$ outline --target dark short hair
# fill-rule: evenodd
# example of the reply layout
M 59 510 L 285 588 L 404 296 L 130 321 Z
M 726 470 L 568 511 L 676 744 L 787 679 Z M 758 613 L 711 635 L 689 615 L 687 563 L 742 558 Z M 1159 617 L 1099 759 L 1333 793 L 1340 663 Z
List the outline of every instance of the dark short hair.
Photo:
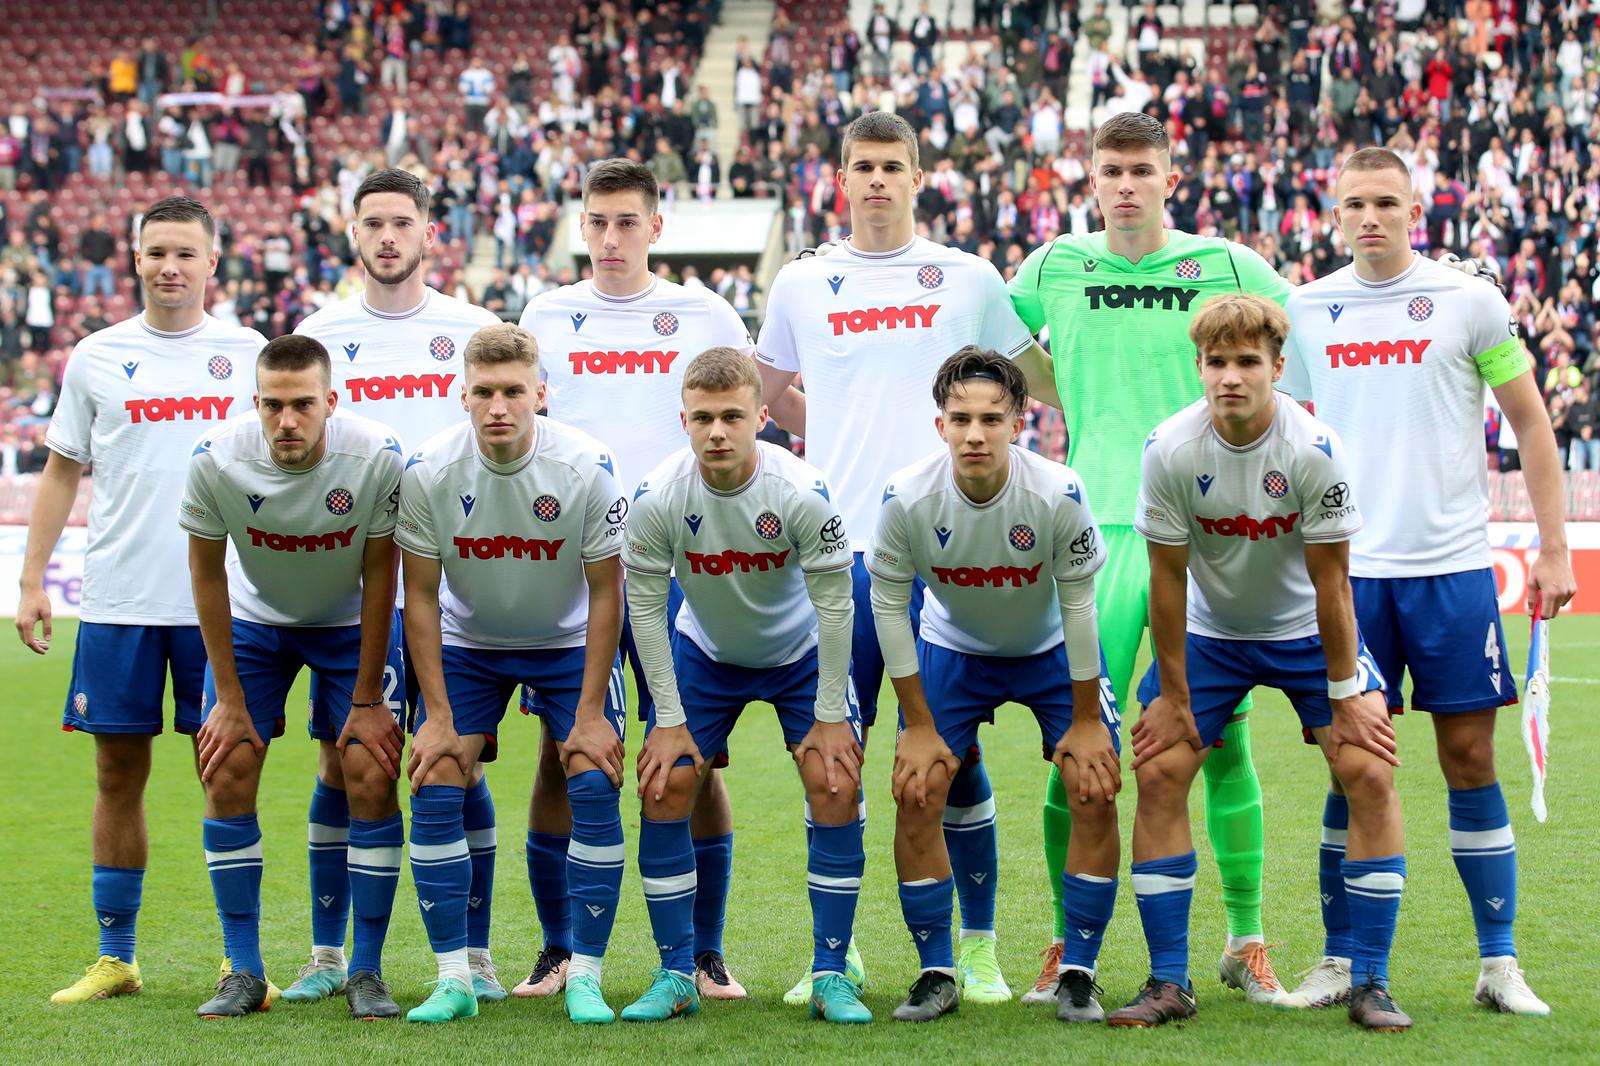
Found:
M 592 195 L 633 191 L 639 192 L 643 200 L 647 217 L 654 216 L 658 208 L 660 191 L 657 177 L 645 165 L 633 160 L 619 157 L 602 160 L 590 167 L 583 183 L 582 196 L 585 206 Z
M 432 199 L 431 189 L 425 183 L 408 171 L 398 168 L 389 168 L 373 173 L 363 180 L 357 188 L 353 198 L 353 210 L 359 215 L 361 201 L 368 195 L 382 193 L 397 193 L 410 198 L 418 210 L 419 215 L 424 221 L 429 217 Z
M 288 334 L 273 339 L 260 352 L 257 358 L 256 369 L 258 375 L 264 371 L 296 372 L 315 367 L 325 382 L 331 382 L 331 362 L 327 349 L 313 337 L 296 334 Z
M 1122 112 L 1108 119 L 1099 126 L 1094 136 L 1093 150 L 1097 152 L 1102 150 L 1119 151 L 1143 148 L 1165 151 L 1170 151 L 1170 139 L 1165 127 L 1159 120 L 1142 112 Z
M 945 360 L 936 373 L 932 388 L 933 399 L 939 408 L 943 410 L 954 387 L 966 381 L 976 379 L 986 380 L 999 385 L 1008 395 L 1013 413 L 1019 415 L 1027 408 L 1029 401 L 1027 382 L 1022 370 L 1009 359 L 995 351 L 968 344 Z
M 171 196 L 158 201 L 145 210 L 140 222 L 140 235 L 152 222 L 200 223 L 209 240 L 215 238 L 215 221 L 208 208 L 201 201 L 185 196 Z
M 873 111 L 859 116 L 846 127 L 841 145 L 841 166 L 847 168 L 853 147 L 857 142 L 878 143 L 901 143 L 906 149 L 911 167 L 914 171 L 919 165 L 919 150 L 917 134 L 905 119 L 894 113 L 882 111 Z

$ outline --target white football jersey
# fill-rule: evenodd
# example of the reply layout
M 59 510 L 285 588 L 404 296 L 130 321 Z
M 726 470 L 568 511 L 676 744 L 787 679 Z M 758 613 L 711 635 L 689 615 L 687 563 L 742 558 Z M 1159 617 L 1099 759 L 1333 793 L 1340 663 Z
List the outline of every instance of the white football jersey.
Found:
M 1342 444 L 1335 433 L 1286 396 L 1278 394 L 1272 426 L 1256 442 L 1235 449 L 1215 433 L 1208 404 L 1202 398 L 1159 424 L 1146 441 L 1135 527 L 1148 540 L 1167 545 L 1189 545 L 1187 623 L 1189 632 L 1222 639 L 1285 640 L 1317 635 L 1315 591 L 1304 562 L 1304 544 L 1347 541 L 1362 527 Z
M 859 252 L 847 240 L 826 256 L 791 261 L 780 270 L 771 287 L 756 356 L 766 365 L 800 374 L 808 409 L 807 458 L 824 472 L 838 493 L 845 524 L 855 539 L 854 550 L 864 550 L 876 524 L 882 488 L 895 473 L 943 444 L 934 427 L 933 378 L 943 361 L 969 343 L 1015 358 L 1034 341 L 1015 311 L 1001 276 L 987 260 L 917 237 L 900 250 L 879 254 Z
M 675 627 L 716 662 L 766 669 L 795 661 L 818 644 L 818 622 L 803 575 L 850 568 L 852 559 L 846 530 L 821 472 L 781 447 L 758 441 L 758 469 L 750 481 L 731 493 L 718 492 L 703 481 L 693 449 L 685 448 L 655 469 L 638 487 L 629 516 L 623 561 L 628 569 L 664 575 L 674 572 L 685 596 Z
M 631 486 L 687 441 L 680 418 L 682 381 L 688 364 L 705 349 L 723 345 L 747 351 L 753 343 L 743 321 L 728 302 L 707 288 L 689 288 L 656 277 L 643 291 L 622 299 L 603 294 L 589 280 L 543 293 L 531 301 L 523 311 L 520 325 L 538 340 L 541 367 L 547 380 L 547 408 L 551 417 L 605 440 L 613 448 L 619 483 Z
M 1360 488 L 1367 525 L 1351 544 L 1351 573 L 1363 577 L 1429 576 L 1491 566 L 1487 527 L 1487 468 L 1483 422 L 1485 385 L 1496 386 L 1529 371 L 1529 365 L 1506 301 L 1494 286 L 1418 255 L 1404 273 L 1385 283 L 1364 282 L 1350 266 L 1294 290 L 1286 306 L 1292 321 L 1283 386 L 1298 399 L 1313 401 L 1316 416 L 1345 439 L 1352 479 Z
M 209 539 L 232 541 L 226 563 L 233 616 L 274 626 L 348 626 L 360 623 L 363 556 L 367 538 L 393 535 L 403 459 L 398 440 L 381 423 L 336 409 L 325 425 L 326 455 L 312 470 L 288 471 L 273 462 L 258 413 L 239 415 L 202 439 L 193 450 L 178 521 L 187 532 Z
M 172 517 L 183 494 L 188 461 L 201 428 L 251 409 L 256 355 L 266 342 L 255 330 L 226 325 L 208 315 L 200 325 L 178 334 L 151 329 L 140 314 L 80 340 L 67 362 L 59 401 L 45 439 L 49 448 L 74 461 L 91 465 L 93 477 L 80 616 L 88 622 L 131 625 L 197 625 L 187 562 L 187 538 Z
M 955 484 L 947 448 L 897 472 L 881 495 L 882 502 L 866 565 L 874 576 L 907 583 L 919 575 L 926 585 L 920 628 L 921 640 L 960 652 L 989 656 L 1020 657 L 1043 653 L 1064 641 L 1056 582 L 1087 579 L 1105 563 L 1105 552 L 1080 480 L 1073 470 L 1012 444 L 1010 474 L 999 495 L 982 505 L 973 503 Z
M 531 454 L 507 470 L 493 469 L 478 448 L 470 421 L 431 438 L 405 462 L 396 538 L 403 550 L 441 560 L 444 579 L 440 593 L 444 645 L 485 649 L 551 649 L 583 646 L 588 620 L 588 593 L 583 566 L 620 553 L 629 503 L 619 490 L 609 449 L 584 432 L 540 417 Z

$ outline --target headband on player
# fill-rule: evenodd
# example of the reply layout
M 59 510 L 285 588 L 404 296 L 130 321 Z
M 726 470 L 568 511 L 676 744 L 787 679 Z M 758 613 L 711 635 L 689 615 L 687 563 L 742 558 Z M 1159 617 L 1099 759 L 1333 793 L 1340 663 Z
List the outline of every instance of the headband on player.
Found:
M 1004 388 L 1008 387 L 1007 382 L 997 373 L 986 368 L 974 368 L 957 379 L 955 383 L 959 383 L 976 379 L 987 380 Z

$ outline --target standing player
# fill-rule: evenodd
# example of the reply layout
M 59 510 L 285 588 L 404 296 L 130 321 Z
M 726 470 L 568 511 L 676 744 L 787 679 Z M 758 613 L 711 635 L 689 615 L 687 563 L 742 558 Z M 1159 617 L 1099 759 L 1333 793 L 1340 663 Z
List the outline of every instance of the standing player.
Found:
M 1200 397 L 1187 329 L 1204 302 L 1222 293 L 1254 293 L 1283 303 L 1290 288 L 1257 253 L 1242 245 L 1165 228 L 1164 206 L 1182 176 L 1171 165 L 1168 136 L 1160 122 L 1139 112 L 1109 118 L 1095 133 L 1091 180 L 1106 230 L 1085 236 L 1060 236 L 1029 254 L 1010 284 L 1015 307 L 1030 329 L 1048 328 L 1055 377 L 1069 432 L 1068 464 L 1089 447 L 1094 460 L 1084 465 L 1084 478 L 1102 521 L 1108 563 L 1097 590 L 1102 639 L 1118 704 L 1126 706 L 1148 615 L 1149 570 L 1145 546 L 1132 526 L 1142 442 L 1158 422 Z M 1221 736 L 1223 743 L 1204 763 L 1207 827 L 1219 870 L 1230 939 L 1220 961 L 1221 978 L 1256 1002 L 1271 1002 L 1281 991 L 1264 946 L 1261 912 L 1263 833 L 1260 786 L 1250 756 L 1247 694 Z M 1052 891 L 1058 894 L 1072 824 L 1057 769 L 1051 768 L 1043 812 L 1047 872 Z M 1023 1001 L 1047 1002 L 1065 929 L 1058 904 L 1054 941 L 1035 989 Z
M 550 416 L 606 441 L 613 449 L 618 483 L 631 488 L 667 455 L 682 447 L 681 390 L 686 366 L 694 354 L 716 345 L 747 349 L 753 344 L 746 327 L 729 303 L 708 289 L 688 289 L 654 275 L 649 268 L 649 247 L 658 240 L 665 220 L 658 210 L 659 184 L 647 167 L 626 159 L 607 159 L 591 167 L 584 181 L 582 224 L 594 278 L 540 295 L 525 308 L 520 324 L 538 340 L 549 387 Z M 530 880 L 546 942 L 533 974 L 514 990 L 517 995 L 544 996 L 561 991 L 571 950 L 570 911 L 561 875 L 570 825 L 554 742 L 545 734 L 531 808 L 527 849 Z M 707 998 L 738 999 L 746 992 L 726 969 L 722 942 L 733 850 L 732 815 L 720 771 L 713 771 L 699 795 L 691 822 L 697 869 L 694 948 L 697 987 Z M 652 700 L 624 613 L 623 651 L 632 664 L 641 720 L 647 719 Z M 674 584 L 669 593 L 669 610 L 674 614 L 682 597 Z M 537 708 L 536 693 L 527 706 Z
M 205 313 L 205 288 L 217 265 L 214 219 L 202 203 L 174 196 L 151 205 L 142 216 L 135 265 L 144 294 L 145 312 L 86 338 L 72 352 L 46 442 L 50 451 L 32 511 L 16 623 L 22 642 L 39 655 L 51 647 L 51 604 L 42 584 L 49 559 L 68 518 L 85 468 L 94 465 L 80 625 L 62 728 L 94 735 L 96 754 L 92 895 L 100 939 L 99 957 L 80 980 L 52 995 L 52 1003 L 75 1003 L 138 991 L 142 983 L 134 943 L 148 849 L 143 797 L 151 766 L 151 738 L 165 728 L 161 699 L 171 672 L 175 729 L 188 734 L 198 729 L 204 652 L 187 575 L 184 541 L 171 520 L 182 494 L 184 470 L 199 426 L 235 415 L 248 404 L 252 368 L 265 339 L 252 330 L 225 326 Z
M 600 993 L 601 963 L 615 917 L 625 856 L 619 808 L 625 711 L 618 646 L 622 608 L 620 553 L 628 501 L 618 491 L 609 452 L 589 435 L 535 415 L 545 404 L 536 343 L 524 330 L 504 322 L 477 332 L 466 348 L 463 402 L 471 419 L 427 441 L 406 463 L 399 529 L 408 602 L 405 624 L 422 695 L 409 769 L 413 788 L 411 857 L 424 925 L 439 962 L 439 981 L 431 998 L 407 1014 L 409 1021 L 442 1022 L 477 1014 L 467 960 L 470 865 L 464 825 L 465 787 L 476 764 L 496 757 L 498 726 L 511 696 L 523 682 L 539 690 L 545 727 L 559 745 L 573 821 L 565 877 L 575 906 L 574 945 L 566 986 L 566 1012 L 575 1023 L 606 1023 L 615 1018 Z
M 1315 404 L 1316 415 L 1345 436 L 1370 523 L 1352 544 L 1351 563 L 1357 615 L 1389 687 L 1389 707 L 1402 708 L 1400 676 L 1410 674 L 1413 707 L 1431 712 L 1448 799 L 1451 848 L 1476 924 L 1481 964 L 1476 1000 L 1507 1013 L 1546 1015 L 1550 1009 L 1531 991 L 1518 965 L 1513 933 L 1518 885 L 1515 842 L 1494 762 L 1495 709 L 1517 699 L 1502 632 L 1487 534 L 1487 470 L 1481 422 L 1483 389 L 1488 385 L 1517 434 L 1540 537 L 1540 554 L 1530 574 L 1528 608 L 1550 618 L 1575 591 L 1563 523 L 1563 480 L 1550 425 L 1507 303 L 1495 288 L 1412 252 L 1407 236 L 1421 212 L 1405 163 L 1391 151 L 1373 148 L 1351 154 L 1338 175 L 1336 216 L 1355 263 L 1296 291 L 1291 301 L 1290 392 Z M 1324 959 L 1286 1003 L 1306 1007 L 1330 1005 L 1348 996 L 1353 921 L 1341 881 L 1331 876 L 1348 807 L 1335 781 L 1325 808 L 1322 889 L 1328 941 Z M 1404 477 L 1395 472 L 1396 455 L 1407 457 Z
M 1135 524 L 1150 545 L 1150 622 L 1157 657 L 1137 692 L 1143 711 L 1133 730 L 1138 796 L 1131 877 L 1151 959 L 1151 977 L 1132 1001 L 1106 1018 L 1114 1026 L 1149 1027 L 1197 1013 L 1188 971 L 1188 922 L 1196 865 L 1188 818 L 1188 791 L 1241 697 L 1258 684 L 1283 690 L 1350 797 L 1349 847 L 1341 869 L 1355 923 L 1352 953 L 1360 984 L 1350 999 L 1349 1018 L 1367 1028 L 1397 1032 L 1412 1025 L 1388 995 L 1388 960 L 1406 872 L 1399 798 L 1394 784 L 1395 734 L 1380 697 L 1385 682 L 1361 644 L 1348 577 L 1349 540 L 1361 526 L 1340 439 L 1303 409 L 1275 395 L 1289 319 L 1274 302 L 1248 295 L 1212 300 L 1190 326 L 1205 396 L 1160 424 L 1147 441 Z
M 463 372 L 461 354 L 474 331 L 500 320 L 491 312 L 435 290 L 425 284 L 425 261 L 434 241 L 430 189 L 407 170 L 389 169 L 369 175 L 355 191 L 352 236 L 367 276 L 366 290 L 310 315 L 295 332 L 319 340 L 332 355 L 334 386 L 346 408 L 386 425 L 404 447 L 411 447 L 464 420 L 457 397 Z M 318 776 L 310 805 L 309 837 L 312 952 L 297 981 L 284 992 L 285 1001 L 307 1003 L 344 990 L 356 1013 L 398 1014 L 397 1005 L 366 959 L 348 965 L 344 955 L 347 920 L 353 904 L 356 928 L 388 920 L 395 884 L 391 878 L 383 897 L 352 898 L 353 886 L 369 883 L 351 880 L 350 852 L 389 854 L 403 845 L 403 827 L 397 810 L 381 820 L 351 815 L 328 704 L 314 674 L 311 735 L 321 741 Z M 466 821 L 474 875 L 469 917 L 472 984 L 483 999 L 505 999 L 488 949 L 497 829 L 493 801 L 480 769 L 467 792 Z M 407 670 L 405 699 L 416 706 L 415 680 Z M 389 690 L 384 695 L 398 711 L 402 695 Z
M 755 439 L 767 419 L 757 369 L 746 353 L 720 346 L 696 356 L 684 376 L 682 416 L 691 444 L 654 469 L 635 494 L 624 554 L 635 640 L 655 701 L 649 734 L 637 761 L 642 817 L 638 859 L 661 965 L 647 994 L 622 1012 L 623 1019 L 651 1021 L 699 1010 L 691 971 L 695 873 L 688 818 L 706 766 L 727 764 L 727 739 L 747 702 L 761 700 L 776 705 L 786 744 L 796 759 L 815 826 L 808 845 L 807 870 L 813 921 L 812 1014 L 834 1022 L 859 1023 L 872 1020 L 843 971 L 865 861 L 857 802 L 861 759 L 859 715 L 850 691 L 849 662 L 852 616 L 849 542 L 822 473 L 780 447 Z M 675 570 L 685 598 L 669 642 L 668 585 Z
M 1003 282 L 991 264 L 973 255 L 934 244 L 915 234 L 915 202 L 921 183 L 916 135 L 904 118 L 877 111 L 856 119 L 845 130 L 836 180 L 850 200 L 852 234 L 829 254 L 788 263 L 773 282 L 759 344 L 764 399 L 780 427 L 806 439 L 808 459 L 822 470 L 837 493 L 852 543 L 855 611 L 852 672 L 866 728 L 875 721 L 884 667 L 873 622 L 864 550 L 877 519 L 883 487 L 897 470 L 923 457 L 941 443 L 932 426 L 936 411 L 908 398 L 926 395 L 927 385 L 947 355 L 971 343 L 1019 360 L 1055 403 L 1046 357 L 1010 306 Z M 961 901 L 960 984 L 969 1003 L 998 1003 L 1012 997 L 995 957 L 994 918 L 999 863 L 992 794 L 979 749 L 973 749 L 954 778 L 945 810 L 945 835 Z M 784 998 L 791 1003 L 805 1002 L 810 990 L 804 978 Z M 920 612 L 922 585 L 912 583 L 911 618 Z M 852 944 L 853 975 L 864 979 Z M 808 406 L 817 406 L 820 418 L 808 423 Z M 804 394 L 791 387 L 797 376 L 803 380 Z
M 940 827 L 956 756 L 977 743 L 979 726 L 1004 702 L 1026 703 L 1038 720 L 1045 758 L 1062 767 L 1079 827 L 1068 862 L 1065 904 L 1077 936 L 1060 966 L 1057 1015 L 1062 1021 L 1099 1021 L 1104 1015 L 1094 996 L 1095 964 L 1117 894 L 1117 792 L 1121 784 L 1117 713 L 1101 671 L 1100 639 L 1095 630 L 1094 573 L 1106 561 L 1080 481 L 1071 470 L 1016 445 L 1029 396 L 1022 370 L 1000 354 L 969 345 L 945 360 L 932 384 L 944 448 L 896 473 L 885 490 L 872 545 L 872 609 L 886 668 L 900 702 L 901 731 L 894 748 L 895 870 L 900 882 L 900 904 L 923 970 L 894 1014 L 898 1021 L 927 1022 L 955 1010 L 960 1002 L 950 945 L 950 864 Z M 909 609 L 912 581 L 919 575 L 926 584 L 920 638 L 913 642 Z
M 328 352 L 313 339 L 286 335 L 266 345 L 257 364 L 256 412 L 239 416 L 207 435 L 194 447 L 178 522 L 189 534 L 189 570 L 208 662 L 196 758 L 205 792 L 204 848 L 231 969 L 222 976 L 216 996 L 197 1009 L 202 1017 L 230 1017 L 266 1009 L 268 1000 L 259 940 L 263 848 L 255 804 L 268 743 L 283 732 L 285 697 L 302 666 L 316 670 L 339 737 L 339 747 L 356 808 L 368 817 L 398 816 L 394 783 L 403 747 L 403 733 L 382 692 L 387 675 L 401 668 L 398 644 L 392 641 L 395 561 L 392 537 L 403 461 L 398 442 L 377 422 L 335 411 Z M 377 974 L 388 912 L 370 926 L 358 925 L 355 950 Z M 373 855 L 360 869 L 362 881 L 385 885 L 391 902 L 399 864 L 396 848 L 383 864 Z

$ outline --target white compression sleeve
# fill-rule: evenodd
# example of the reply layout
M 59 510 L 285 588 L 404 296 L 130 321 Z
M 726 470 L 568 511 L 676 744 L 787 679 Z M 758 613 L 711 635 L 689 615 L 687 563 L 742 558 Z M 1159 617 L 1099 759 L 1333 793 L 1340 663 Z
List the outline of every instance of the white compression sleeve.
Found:
M 871 584 L 871 602 L 880 649 L 887 673 L 892 678 L 909 676 L 918 672 L 915 640 L 909 613 L 912 589 L 912 583 L 887 581 L 875 578 Z
M 1057 587 L 1066 650 L 1072 680 L 1088 680 L 1100 677 L 1100 651 L 1093 579 L 1058 582 Z
M 670 727 L 684 724 L 685 716 L 679 697 L 671 649 L 667 605 L 671 578 L 666 575 L 629 570 L 626 585 L 630 625 L 639 661 L 655 704 L 656 725 Z
M 818 677 L 814 716 L 818 722 L 844 722 L 848 716 L 847 698 L 853 629 L 852 575 L 848 568 L 805 575 L 809 595 L 818 617 Z

